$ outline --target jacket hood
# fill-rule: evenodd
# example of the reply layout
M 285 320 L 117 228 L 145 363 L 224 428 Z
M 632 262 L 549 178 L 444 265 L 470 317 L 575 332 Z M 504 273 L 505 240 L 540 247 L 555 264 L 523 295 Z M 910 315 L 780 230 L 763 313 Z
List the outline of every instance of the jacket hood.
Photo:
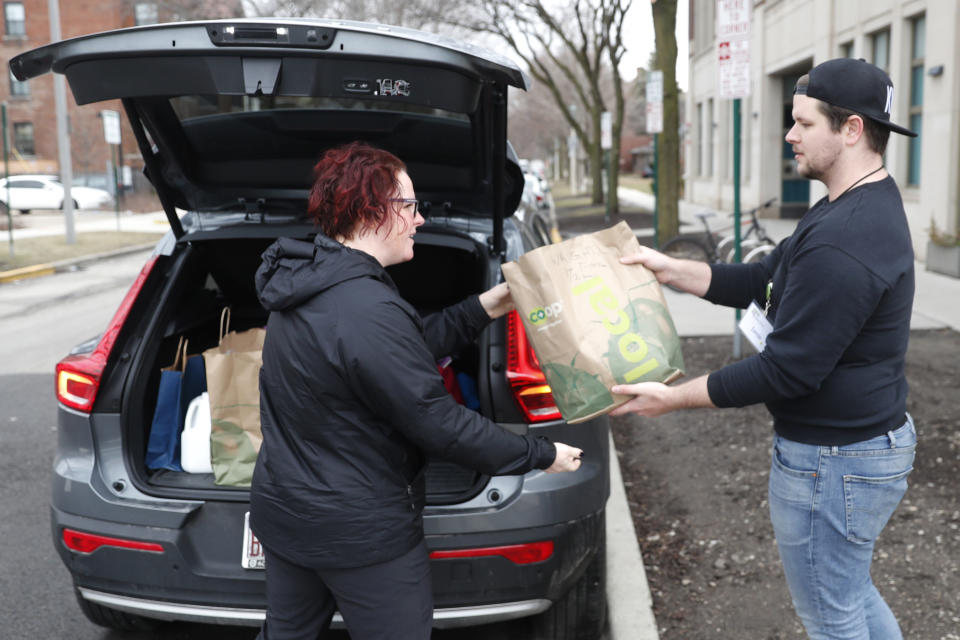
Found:
M 269 311 L 278 311 L 295 307 L 323 291 L 348 280 L 367 277 L 372 277 L 392 284 L 385 270 L 372 256 L 345 246 L 319 233 L 313 243 L 287 238 L 279 238 L 262 255 L 262 262 L 256 273 L 255 284 L 260 303 Z

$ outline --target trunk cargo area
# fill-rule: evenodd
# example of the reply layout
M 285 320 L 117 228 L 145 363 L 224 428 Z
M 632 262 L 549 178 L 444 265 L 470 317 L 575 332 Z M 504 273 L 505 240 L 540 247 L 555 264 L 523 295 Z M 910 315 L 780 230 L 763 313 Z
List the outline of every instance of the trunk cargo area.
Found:
M 130 463 L 149 492 L 187 498 L 193 494 L 215 490 L 218 498 L 246 500 L 247 488 L 216 486 L 213 474 L 146 469 L 144 459 L 155 407 L 161 369 L 172 365 L 181 335 L 188 340 L 188 354 L 199 354 L 218 343 L 222 308 L 231 307 L 230 331 L 238 331 L 265 326 L 269 315 L 257 298 L 253 279 L 263 253 L 274 238 L 195 240 L 158 265 L 152 277 L 165 277 L 157 298 L 146 311 L 156 316 L 139 321 L 145 345 L 138 366 L 140 370 L 127 377 L 140 385 L 129 392 L 124 407 L 132 433 L 125 434 Z M 414 260 L 388 269 L 404 298 L 425 315 L 487 289 L 486 255 L 481 246 L 458 235 L 447 243 L 441 234 L 433 233 L 424 241 L 418 238 Z M 441 460 L 430 460 L 426 471 L 428 504 L 455 504 L 472 498 L 486 485 L 486 477 L 464 467 Z M 466 375 L 477 388 L 482 412 L 488 382 L 481 368 L 480 345 L 474 344 L 451 356 L 449 366 L 454 373 Z

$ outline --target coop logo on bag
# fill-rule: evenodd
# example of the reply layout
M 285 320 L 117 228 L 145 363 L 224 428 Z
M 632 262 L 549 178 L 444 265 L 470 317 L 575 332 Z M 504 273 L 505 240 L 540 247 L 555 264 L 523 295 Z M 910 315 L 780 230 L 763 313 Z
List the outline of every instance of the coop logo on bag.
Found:
M 560 302 L 555 302 L 548 305 L 535 308 L 527 315 L 528 319 L 531 325 L 543 329 L 542 325 L 550 320 L 553 320 L 549 326 L 551 326 L 559 321 L 559 316 L 564 308 Z

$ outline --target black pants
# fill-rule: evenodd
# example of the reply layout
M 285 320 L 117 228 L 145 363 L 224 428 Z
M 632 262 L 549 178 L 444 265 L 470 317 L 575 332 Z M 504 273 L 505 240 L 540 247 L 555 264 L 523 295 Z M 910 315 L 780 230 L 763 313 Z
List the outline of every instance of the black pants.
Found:
M 335 609 L 340 611 L 352 640 L 426 640 L 430 638 L 433 612 L 432 587 L 429 568 L 429 558 L 425 543 L 421 542 L 417 547 L 397 559 L 371 566 L 346 569 L 311 569 L 292 564 L 266 548 L 267 615 L 257 640 L 316 640 L 326 633 Z

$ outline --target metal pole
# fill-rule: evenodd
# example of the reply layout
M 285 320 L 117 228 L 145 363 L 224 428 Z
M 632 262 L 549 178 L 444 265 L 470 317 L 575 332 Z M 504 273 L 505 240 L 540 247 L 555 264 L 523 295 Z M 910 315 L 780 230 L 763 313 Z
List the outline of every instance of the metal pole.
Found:
M 9 164 L 9 153 L 7 123 L 7 106 L 5 102 L 0 105 L 0 120 L 2 120 L 3 152 L 4 168 L 4 172 L 6 195 L 5 200 L 8 225 L 9 254 L 11 258 L 15 258 L 13 226 L 12 209 L 10 205 Z
M 121 145 L 116 145 L 117 153 L 117 159 L 114 168 L 115 211 L 116 217 L 117 231 L 121 231 L 120 216 L 120 195 L 122 187 L 120 183 L 121 169 L 119 165 L 122 159 Z
M 59 74 L 55 74 L 53 79 L 56 116 L 59 167 L 61 182 L 64 188 L 63 210 L 64 214 L 66 231 L 66 244 L 72 244 L 76 242 L 73 201 L 71 193 L 72 181 L 72 168 L 70 143 L 68 131 L 66 95 L 64 77 Z M 48 0 L 51 42 L 57 42 L 61 40 L 61 34 L 59 0 Z
M 741 99 L 737 98 L 733 100 L 733 157 L 734 231 L 734 254 L 736 263 L 740 263 L 742 258 L 741 251 L 741 237 L 740 180 L 741 158 Z M 735 311 L 735 319 L 733 345 L 733 358 L 740 358 L 742 353 L 741 335 L 739 329 L 739 324 L 741 317 L 741 311 L 738 307 Z
M 653 245 L 655 249 L 659 249 L 659 206 L 658 189 L 659 175 L 658 146 L 659 134 L 655 133 L 653 136 L 654 151 L 653 156 L 653 178 L 652 189 L 654 197 L 653 226 L 654 230 Z

